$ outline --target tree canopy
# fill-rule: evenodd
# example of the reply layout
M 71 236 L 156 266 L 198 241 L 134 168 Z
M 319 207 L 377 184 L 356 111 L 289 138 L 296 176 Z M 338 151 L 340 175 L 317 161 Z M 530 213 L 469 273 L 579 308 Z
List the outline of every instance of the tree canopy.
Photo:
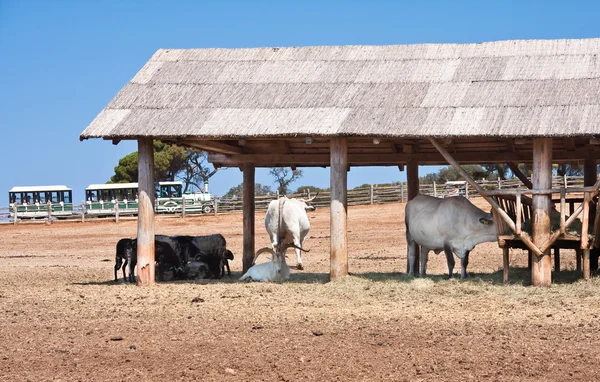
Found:
M 206 161 L 207 157 L 205 152 L 198 150 L 154 140 L 154 178 L 156 182 L 163 181 L 168 181 L 181 180 L 183 184 L 185 193 L 191 186 L 199 189 L 203 189 L 203 185 L 216 171 L 209 168 Z M 138 152 L 133 152 L 125 156 L 119 160 L 118 164 L 114 169 L 115 173 L 110 179 L 108 183 L 126 183 L 138 181 Z

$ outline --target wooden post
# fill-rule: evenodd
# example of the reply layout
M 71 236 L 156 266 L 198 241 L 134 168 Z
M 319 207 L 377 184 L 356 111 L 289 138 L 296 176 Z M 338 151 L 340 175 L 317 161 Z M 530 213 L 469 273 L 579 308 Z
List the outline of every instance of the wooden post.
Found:
M 596 160 L 586 159 L 584 162 L 584 187 L 592 186 L 596 184 L 597 178 L 597 164 Z M 598 270 L 598 261 L 600 254 L 600 248 L 593 248 L 590 252 L 586 259 L 585 252 L 583 259 L 584 279 L 585 275 L 586 267 L 588 268 L 589 272 Z M 596 207 L 594 203 L 589 206 L 588 218 L 588 222 L 593 220 L 596 214 Z M 586 265 L 586 261 L 589 263 Z
M 82 202 L 81 209 L 81 222 L 84 223 L 85 221 L 85 202 Z
M 115 200 L 114 204 L 115 216 L 115 222 L 118 223 L 119 221 L 119 204 L 118 200 Z
M 186 207 L 186 201 L 184 196 L 182 194 L 182 219 L 185 219 Z
M 374 186 L 372 183 L 370 186 L 370 204 L 373 205 L 374 197 Z
M 400 183 L 400 202 L 403 203 L 404 201 L 404 183 Z
M 18 217 L 18 206 L 15 200 L 15 203 L 13 205 L 14 211 L 14 215 L 13 224 L 16 225 L 17 225 Z
M 48 220 L 49 224 L 52 224 L 52 206 L 51 201 L 48 201 Z
M 154 181 L 153 177 L 154 163 L 153 153 L 154 155 L 153 139 L 138 139 L 138 219 L 137 242 L 137 254 L 138 260 L 136 269 L 137 271 L 137 285 L 154 285 L 155 281 L 155 238 L 154 215 Z
M 552 189 L 552 138 L 535 138 L 533 142 L 533 190 Z M 549 239 L 551 227 L 550 214 L 552 206 L 551 195 L 537 195 L 533 194 L 533 243 L 539 248 Z M 539 256 L 536 254 L 532 254 L 532 270 L 531 268 L 532 285 L 537 286 L 549 286 L 551 282 L 552 260 L 551 262 L 550 248 Z
M 217 210 L 218 208 L 218 204 L 216 196 L 213 200 L 213 206 L 214 216 L 217 216 L 218 210 Z
M 469 185 L 468 181 L 465 185 L 465 198 L 468 199 L 469 199 Z
M 434 180 L 433 185 L 433 196 L 436 197 L 437 197 L 437 192 L 436 183 Z
M 415 160 L 410 160 L 407 164 L 407 202 L 411 200 L 419 194 L 419 185 L 418 168 L 418 164 Z M 417 246 L 415 253 L 414 268 L 416 275 L 416 270 L 419 269 L 420 259 L 420 248 L 421 247 Z M 410 268 L 409 264 L 408 247 L 407 250 L 407 257 L 406 272 L 408 273 Z
M 503 252 L 503 280 L 504 284 L 508 284 L 509 280 L 509 249 L 507 246 L 502 248 Z
M 330 157 L 331 171 L 330 184 L 331 188 L 330 231 L 330 243 L 331 247 L 330 260 L 330 280 L 335 280 L 344 276 L 348 275 L 348 258 L 347 235 L 347 172 L 348 164 L 347 141 L 345 137 L 332 137 L 330 143 L 331 156 Z
M 243 190 L 242 194 L 243 212 L 243 272 L 246 272 L 252 265 L 255 253 L 255 165 L 252 163 L 245 163 L 243 166 Z
M 588 247 L 587 249 L 583 249 L 583 278 L 588 281 L 591 277 L 590 262 L 590 250 Z

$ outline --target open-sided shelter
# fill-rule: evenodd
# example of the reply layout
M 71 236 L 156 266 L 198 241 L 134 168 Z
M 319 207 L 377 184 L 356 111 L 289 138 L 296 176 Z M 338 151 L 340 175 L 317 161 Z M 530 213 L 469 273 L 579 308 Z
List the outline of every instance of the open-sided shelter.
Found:
M 159 49 L 81 134 L 80 139 L 139 140 L 140 207 L 138 230 L 139 275 L 142 283 L 153 282 L 152 139 L 159 139 L 206 150 L 215 167 L 241 167 L 244 177 L 244 267 L 249 266 L 254 250 L 254 167 L 291 166 L 331 166 L 331 278 L 342 276 L 348 272 L 346 178 L 350 166 L 407 165 L 410 198 L 418 192 L 418 164 L 511 163 L 533 161 L 534 171 L 532 183 L 533 236 L 530 242 L 535 249 L 532 277 L 534 285 L 549 285 L 551 268 L 549 249 L 544 247 L 550 237 L 551 163 L 585 161 L 587 187 L 596 184 L 596 166 L 600 152 L 597 137 L 600 131 L 600 39 L 507 41 L 472 44 L 428 44 L 385 46 L 333 46 L 233 49 Z M 590 199 L 596 195 L 591 188 L 587 194 Z M 496 212 L 506 220 L 506 213 Z

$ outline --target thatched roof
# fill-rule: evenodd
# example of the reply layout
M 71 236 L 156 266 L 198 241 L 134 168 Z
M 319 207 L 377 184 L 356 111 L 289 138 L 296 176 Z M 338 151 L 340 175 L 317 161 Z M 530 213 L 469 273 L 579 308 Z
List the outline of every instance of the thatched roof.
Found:
M 386 46 L 328 46 L 283 48 L 159 50 L 81 134 L 81 139 L 100 137 L 110 139 L 149 137 L 173 139 L 179 137 L 220 138 L 286 137 L 311 135 L 324 137 L 338 135 L 418 138 L 429 136 L 460 138 L 473 137 L 527 137 L 544 136 L 565 137 L 590 136 L 600 133 L 600 39 L 504 41 L 476 44 L 429 44 Z

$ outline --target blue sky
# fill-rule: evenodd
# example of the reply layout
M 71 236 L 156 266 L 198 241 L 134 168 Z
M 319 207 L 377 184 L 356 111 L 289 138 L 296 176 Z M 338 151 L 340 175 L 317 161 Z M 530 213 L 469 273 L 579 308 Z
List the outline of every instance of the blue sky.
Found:
M 0 205 L 8 205 L 8 190 L 14 186 L 63 184 L 73 188 L 75 201 L 83 200 L 85 187 L 92 183 L 103 183 L 109 179 L 119 158 L 138 149 L 134 141 L 125 141 L 117 145 L 98 139 L 79 142 L 80 133 L 159 48 L 237 47 L 433 43 L 461 43 L 516 39 L 543 39 L 600 37 L 600 1 L 510 1 L 391 1 L 241 1 L 150 1 L 0 0 L 0 130 L 2 139 L 0 189 L 5 195 L 0 201 Z M 354 168 L 349 172 L 348 185 L 352 187 L 365 183 L 380 183 L 406 180 L 406 174 L 395 167 L 382 168 Z M 220 195 L 243 181 L 239 169 L 221 169 L 211 180 L 211 191 Z M 322 187 L 329 186 L 329 169 L 304 169 L 304 177 L 291 187 L 310 184 Z M 259 169 L 255 178 L 258 183 L 273 185 L 267 169 Z M 432 168 L 420 168 L 421 176 Z

